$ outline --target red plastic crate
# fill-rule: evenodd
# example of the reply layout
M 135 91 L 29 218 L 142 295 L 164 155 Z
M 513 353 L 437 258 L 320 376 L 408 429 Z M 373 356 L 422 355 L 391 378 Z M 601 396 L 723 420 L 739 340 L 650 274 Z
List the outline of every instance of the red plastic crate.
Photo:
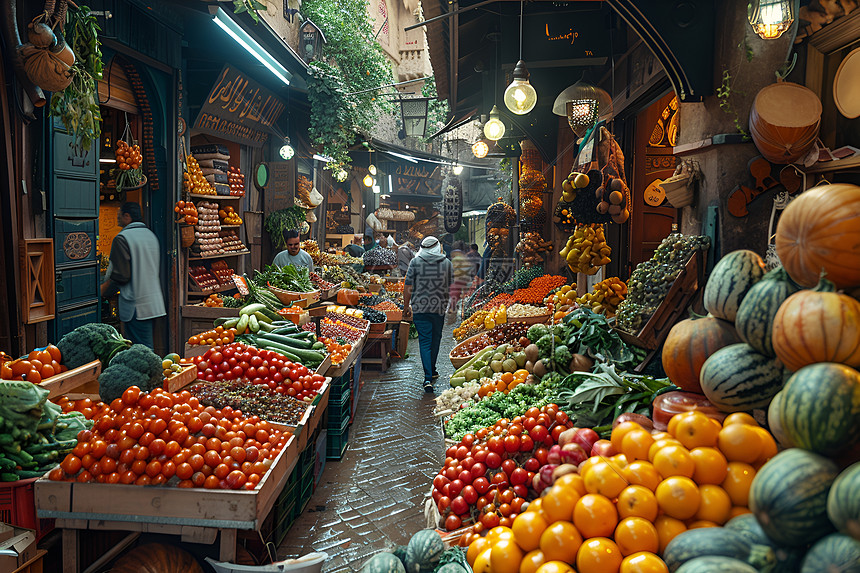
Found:
M 18 527 L 35 530 L 37 541 L 49 532 L 55 528 L 55 519 L 38 519 L 36 513 L 34 494 L 34 483 L 39 478 L 31 478 L 14 482 L 0 482 L 0 522 L 10 524 Z

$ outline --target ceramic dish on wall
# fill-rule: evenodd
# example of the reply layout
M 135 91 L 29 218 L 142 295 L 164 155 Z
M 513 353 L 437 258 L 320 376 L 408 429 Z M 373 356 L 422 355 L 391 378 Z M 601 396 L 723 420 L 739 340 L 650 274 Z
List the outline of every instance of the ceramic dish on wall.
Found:
M 833 95 L 836 106 L 842 114 L 849 119 L 860 117 L 860 47 L 850 52 L 842 61 L 835 75 L 833 87 Z

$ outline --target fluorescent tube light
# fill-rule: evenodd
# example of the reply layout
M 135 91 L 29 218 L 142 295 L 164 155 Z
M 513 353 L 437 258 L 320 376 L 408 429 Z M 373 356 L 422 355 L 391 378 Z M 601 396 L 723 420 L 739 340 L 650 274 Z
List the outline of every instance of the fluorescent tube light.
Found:
M 322 155 L 316 154 L 314 154 L 312 159 L 328 163 L 334 161 L 334 159 L 330 157 Z
M 286 85 L 290 85 L 290 74 L 282 64 L 281 64 L 264 48 L 219 7 L 215 13 L 214 20 L 216 24 L 220 27 L 242 47 L 269 70 Z

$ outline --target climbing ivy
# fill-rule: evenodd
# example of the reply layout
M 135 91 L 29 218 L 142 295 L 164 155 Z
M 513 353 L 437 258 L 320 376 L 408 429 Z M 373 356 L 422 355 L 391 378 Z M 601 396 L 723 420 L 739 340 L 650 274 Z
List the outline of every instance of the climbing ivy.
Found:
M 388 59 L 375 39 L 373 22 L 368 16 L 368 0 L 305 0 L 302 5 L 302 14 L 322 30 L 327 42 L 323 49 L 323 60 L 313 62 L 310 69 L 309 96 L 311 106 L 310 135 L 314 144 L 322 147 L 322 152 L 336 160 L 326 165 L 327 169 L 338 170 L 349 165 L 348 151 L 358 132 L 370 132 L 380 115 L 393 113 L 397 110 L 392 103 L 379 96 L 379 91 L 374 89 L 394 82 L 393 70 Z
M 259 0 L 233 0 L 234 9 L 234 13 L 237 14 L 248 12 L 252 18 L 257 23 L 259 23 L 259 15 L 257 11 L 266 9 L 266 5 Z
M 433 98 L 429 101 L 428 114 L 428 122 L 427 135 L 428 137 L 437 131 L 440 124 L 444 125 L 447 122 L 449 110 L 447 100 L 439 100 L 436 89 L 435 78 L 431 77 L 430 79 L 426 80 L 422 89 L 422 96 Z

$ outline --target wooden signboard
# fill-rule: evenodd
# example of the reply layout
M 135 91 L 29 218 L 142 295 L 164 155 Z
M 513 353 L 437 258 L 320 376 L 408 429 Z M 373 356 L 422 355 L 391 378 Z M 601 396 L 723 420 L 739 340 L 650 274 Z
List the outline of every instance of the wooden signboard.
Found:
M 268 162 L 269 174 L 268 184 L 265 189 L 265 212 L 270 213 L 274 211 L 287 208 L 294 205 L 295 184 L 295 175 L 294 162 L 280 161 Z

